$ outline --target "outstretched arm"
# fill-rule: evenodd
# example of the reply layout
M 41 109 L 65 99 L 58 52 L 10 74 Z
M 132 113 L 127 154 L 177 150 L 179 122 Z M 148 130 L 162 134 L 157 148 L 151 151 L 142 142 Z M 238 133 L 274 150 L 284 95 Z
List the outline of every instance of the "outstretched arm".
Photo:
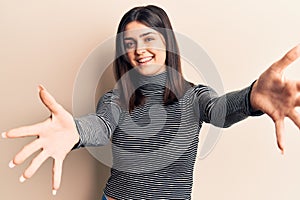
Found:
M 9 164 L 11 168 L 24 162 L 30 155 L 39 150 L 41 151 L 32 161 L 29 167 L 24 172 L 20 179 L 21 182 L 33 176 L 42 163 L 50 157 L 54 158 L 53 169 L 53 181 L 52 186 L 53 190 L 53 194 L 56 194 L 61 182 L 62 170 L 63 162 L 66 156 L 72 149 L 87 146 L 98 146 L 107 144 L 118 122 L 120 112 L 120 108 L 118 102 L 118 96 L 113 93 L 112 91 L 105 94 L 100 100 L 98 104 L 96 113 L 90 114 L 79 118 L 75 118 L 60 105 L 55 100 L 46 89 L 41 86 L 39 88 L 39 94 L 42 101 L 51 113 L 50 117 L 43 122 L 29 126 L 22 127 L 10 130 L 1 134 L 3 138 L 16 138 L 30 136 L 35 136 L 38 138 L 23 148 L 14 158 Z
M 300 81 L 289 80 L 284 77 L 284 70 L 293 62 L 300 56 L 300 44 L 289 51 L 283 58 L 276 62 L 267 69 L 258 79 L 253 86 L 252 91 L 250 96 L 250 100 L 251 104 L 254 109 L 261 110 L 269 116 L 271 117 L 275 124 L 277 143 L 280 149 L 284 154 L 284 140 L 283 136 L 284 132 L 284 118 L 286 117 L 290 118 L 300 129 L 300 114 L 294 109 L 298 106 L 300 106 Z

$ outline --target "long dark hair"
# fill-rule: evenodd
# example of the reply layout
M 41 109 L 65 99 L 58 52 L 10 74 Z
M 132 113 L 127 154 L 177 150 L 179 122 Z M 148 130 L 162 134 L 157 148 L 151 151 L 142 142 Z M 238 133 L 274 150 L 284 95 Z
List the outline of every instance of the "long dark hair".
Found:
M 167 79 L 164 94 L 164 104 L 167 105 L 171 104 L 177 101 L 185 93 L 184 80 L 182 74 L 180 57 L 178 45 L 169 19 L 166 13 L 163 9 L 153 5 L 146 6 L 136 7 L 127 12 L 122 18 L 117 31 L 116 44 L 116 57 L 114 63 L 114 67 L 115 77 L 118 82 L 121 94 L 121 99 L 130 112 L 136 107 L 144 104 L 145 98 L 139 89 L 135 90 L 129 75 L 122 78 L 120 78 L 133 68 L 127 58 L 124 45 L 123 34 L 128 23 L 135 21 L 139 22 L 161 33 L 165 39 L 166 45 L 166 59 L 165 63 L 167 67 Z M 171 68 L 175 70 L 170 70 Z

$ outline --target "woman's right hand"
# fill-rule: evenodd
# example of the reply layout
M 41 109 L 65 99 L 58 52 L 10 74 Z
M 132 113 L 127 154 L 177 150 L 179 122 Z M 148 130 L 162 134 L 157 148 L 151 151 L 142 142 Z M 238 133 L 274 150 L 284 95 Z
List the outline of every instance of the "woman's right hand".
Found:
M 39 94 L 42 101 L 51 113 L 51 116 L 43 122 L 10 130 L 1 134 L 3 138 L 17 138 L 29 136 L 35 136 L 38 138 L 24 147 L 20 152 L 16 154 L 13 160 L 8 164 L 11 168 L 24 162 L 30 155 L 39 150 L 41 151 L 31 162 L 31 163 L 20 178 L 21 183 L 32 176 L 42 164 L 46 160 L 50 157 L 54 158 L 53 163 L 52 189 L 54 196 L 60 185 L 61 179 L 63 162 L 66 156 L 71 150 L 75 144 L 79 141 L 79 135 L 72 115 L 68 112 L 59 104 L 55 100 L 45 88 L 39 85 Z

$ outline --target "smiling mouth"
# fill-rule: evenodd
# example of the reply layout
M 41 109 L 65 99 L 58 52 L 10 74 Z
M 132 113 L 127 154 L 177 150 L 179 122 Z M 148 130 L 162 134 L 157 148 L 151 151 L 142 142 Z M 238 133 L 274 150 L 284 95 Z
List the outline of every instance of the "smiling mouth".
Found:
M 150 62 L 153 58 L 153 56 L 149 56 L 151 57 L 147 57 L 139 59 L 136 60 L 139 65 L 144 65 Z

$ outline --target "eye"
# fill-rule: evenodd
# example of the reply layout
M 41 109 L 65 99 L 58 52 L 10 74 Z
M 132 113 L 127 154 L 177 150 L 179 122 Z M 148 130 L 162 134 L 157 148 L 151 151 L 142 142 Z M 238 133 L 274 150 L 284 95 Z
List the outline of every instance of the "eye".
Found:
M 135 43 L 133 42 L 126 42 L 125 45 L 126 50 L 127 49 L 131 49 L 135 47 Z
M 145 40 L 145 42 L 150 42 L 154 40 L 156 40 L 152 37 L 146 37 Z

